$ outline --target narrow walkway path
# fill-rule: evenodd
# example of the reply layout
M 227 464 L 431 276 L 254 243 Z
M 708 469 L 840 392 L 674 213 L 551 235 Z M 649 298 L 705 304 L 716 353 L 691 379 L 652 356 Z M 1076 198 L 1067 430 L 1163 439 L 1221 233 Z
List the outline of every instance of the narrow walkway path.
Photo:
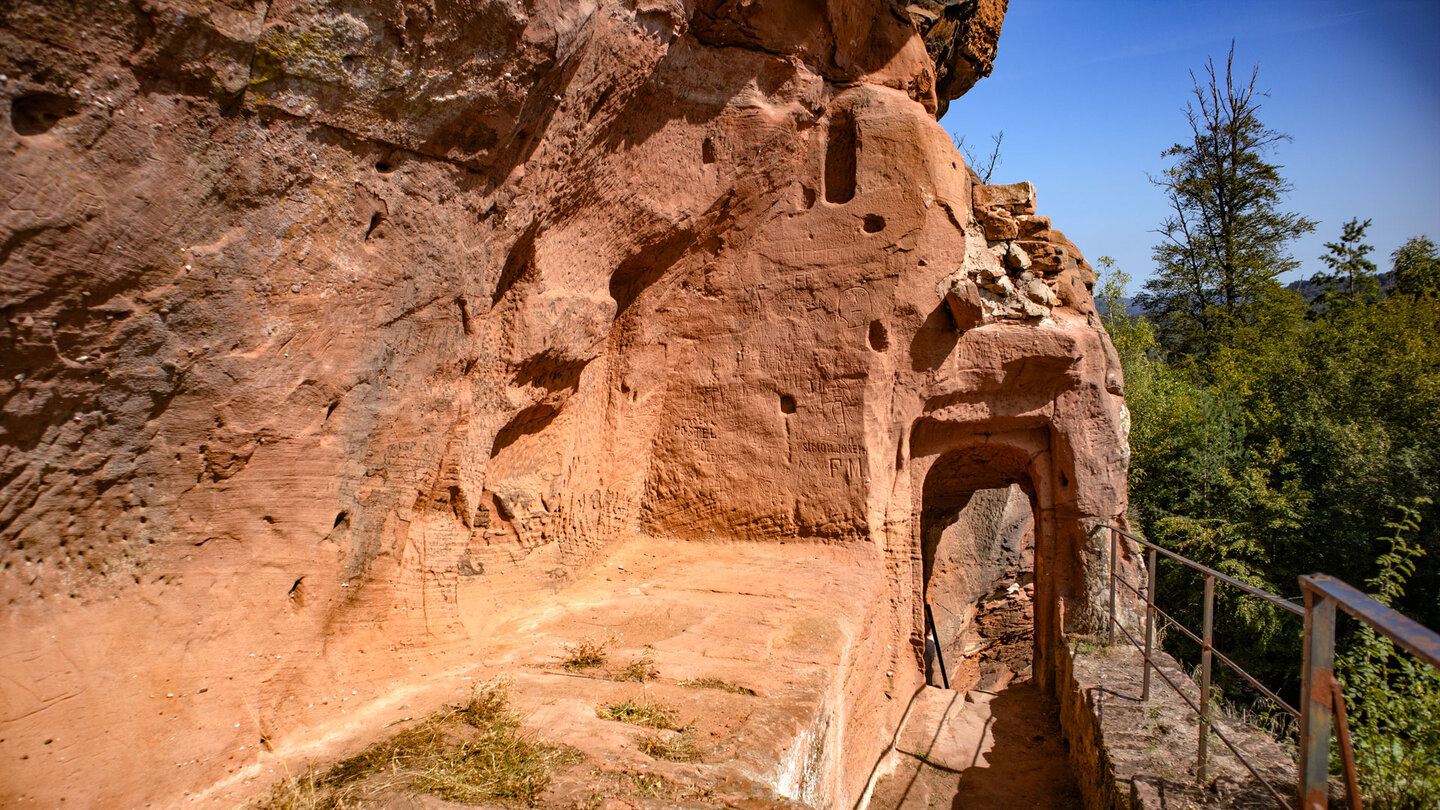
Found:
M 869 806 L 870 810 L 1053 810 L 1080 810 L 1080 796 L 1067 762 L 1068 749 L 1061 735 L 1056 706 L 1031 681 L 1024 681 L 994 693 L 975 690 L 967 694 L 929 687 L 915 697 L 894 749 L 881 764 L 879 776 Z

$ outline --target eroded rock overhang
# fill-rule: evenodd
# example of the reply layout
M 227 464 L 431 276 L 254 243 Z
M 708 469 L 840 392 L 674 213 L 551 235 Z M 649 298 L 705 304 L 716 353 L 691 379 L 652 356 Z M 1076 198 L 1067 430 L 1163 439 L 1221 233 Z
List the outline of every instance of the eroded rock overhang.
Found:
M 380 3 L 105 3 L 59 8 L 41 1 L 17 5 L 2 31 L 10 127 L 3 127 L 3 433 L 0 437 L 5 603 L 4 781 L 64 796 L 66 766 L 21 760 L 56 724 L 76 729 L 75 755 L 118 771 L 181 755 L 162 744 L 146 753 L 107 733 L 105 718 L 123 710 L 146 738 L 164 741 L 177 719 L 168 701 L 220 673 L 242 686 L 179 711 L 189 728 L 232 729 L 181 740 L 216 763 L 165 783 L 100 779 L 82 801 L 158 800 L 215 779 L 257 721 L 278 737 L 324 719 L 306 698 L 359 667 L 369 689 L 414 665 L 415 655 L 464 642 L 491 600 L 486 576 L 558 549 L 558 580 L 622 539 L 845 542 L 866 550 L 889 597 L 886 620 L 854 645 L 839 680 L 832 795 L 853 795 L 896 713 L 870 682 L 886 672 L 891 690 L 919 684 L 918 517 L 924 479 L 938 459 L 976 456 L 977 484 L 1022 483 L 1037 499 L 1037 637 L 1092 625 L 1098 590 L 1090 525 L 1124 515 L 1125 419 L 1117 362 L 1092 308 L 1088 264 L 1035 210 L 1033 190 L 978 187 L 933 114 L 989 70 L 1004 4 L 675 2 L 474 2 L 462 8 Z

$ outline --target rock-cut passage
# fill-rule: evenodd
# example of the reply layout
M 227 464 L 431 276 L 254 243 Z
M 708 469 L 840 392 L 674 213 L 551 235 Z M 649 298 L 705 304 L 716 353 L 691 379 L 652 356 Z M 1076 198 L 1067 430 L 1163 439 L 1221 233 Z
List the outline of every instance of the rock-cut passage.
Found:
M 926 650 L 927 685 L 913 697 L 892 746 L 876 768 L 868 806 L 874 810 L 937 808 L 1079 808 L 1080 803 L 1054 701 L 1034 678 L 1035 515 L 1032 497 L 1019 482 L 996 487 L 1008 477 L 994 472 L 1004 466 L 981 462 L 969 451 L 946 455 L 931 468 L 924 487 L 920 529 L 927 617 Z
M 1034 638 L 1034 522 L 1031 500 L 1017 483 L 1007 487 L 955 493 L 934 492 L 922 516 L 922 546 L 927 571 L 925 596 L 935 623 L 927 639 L 927 667 L 929 684 L 965 691 L 972 688 L 999 689 L 1014 679 L 1027 679 L 1032 675 Z

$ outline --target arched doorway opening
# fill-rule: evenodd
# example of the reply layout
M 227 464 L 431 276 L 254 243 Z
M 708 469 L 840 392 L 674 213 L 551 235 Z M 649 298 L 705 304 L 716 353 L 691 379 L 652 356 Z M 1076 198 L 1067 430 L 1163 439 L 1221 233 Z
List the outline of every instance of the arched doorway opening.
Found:
M 925 633 L 925 658 L 928 683 L 961 691 L 1002 689 L 1011 682 L 1031 679 L 1036 659 L 1036 544 L 1040 519 L 1029 454 L 1009 445 L 988 443 L 958 447 L 940 454 L 925 474 L 920 509 L 921 588 L 928 618 Z

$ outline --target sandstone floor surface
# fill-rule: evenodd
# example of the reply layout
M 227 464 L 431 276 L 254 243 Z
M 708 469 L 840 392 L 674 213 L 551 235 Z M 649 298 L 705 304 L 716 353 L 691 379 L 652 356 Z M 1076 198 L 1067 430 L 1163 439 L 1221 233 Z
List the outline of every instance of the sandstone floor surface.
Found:
M 459 601 L 474 644 L 435 653 L 420 672 L 353 706 L 329 723 L 268 735 L 268 747 L 255 744 L 237 762 L 196 762 L 187 767 L 221 770 L 213 786 L 190 797 L 210 806 L 229 806 L 260 794 L 279 779 L 332 763 L 417 722 L 442 705 L 462 701 L 476 684 L 504 678 L 527 731 L 542 741 L 577 749 L 584 759 L 558 775 L 543 806 L 659 807 L 720 806 L 787 807 L 786 796 L 820 799 L 827 787 L 812 782 L 827 745 L 840 750 L 832 715 L 845 700 L 844 683 L 883 586 L 863 562 L 867 550 L 822 545 L 636 540 L 571 582 L 555 581 L 537 590 L 535 581 L 548 582 L 543 558 L 477 578 Z M 597 709 L 629 700 L 667 707 L 683 731 L 651 730 L 597 716 Z M 637 745 L 646 735 L 673 738 L 682 733 L 696 746 L 698 762 L 668 762 L 646 755 Z M 582 641 L 604 647 L 605 663 L 589 669 L 566 669 L 565 658 Z M 381 806 L 447 806 L 418 794 L 382 789 L 373 798 Z M 894 684 L 881 672 L 866 677 L 881 684 L 899 712 L 914 686 Z M 643 682 L 616 680 L 639 661 L 653 674 Z M 201 737 L 204 727 L 186 732 Z
M 991 810 L 998 808 L 1021 810 L 1079 810 L 1082 801 L 1067 762 L 1068 749 L 1061 735 L 1057 707 L 1032 681 L 1023 681 L 990 693 L 976 689 L 966 693 L 926 686 L 915 698 L 893 749 L 880 764 L 869 810 Z

